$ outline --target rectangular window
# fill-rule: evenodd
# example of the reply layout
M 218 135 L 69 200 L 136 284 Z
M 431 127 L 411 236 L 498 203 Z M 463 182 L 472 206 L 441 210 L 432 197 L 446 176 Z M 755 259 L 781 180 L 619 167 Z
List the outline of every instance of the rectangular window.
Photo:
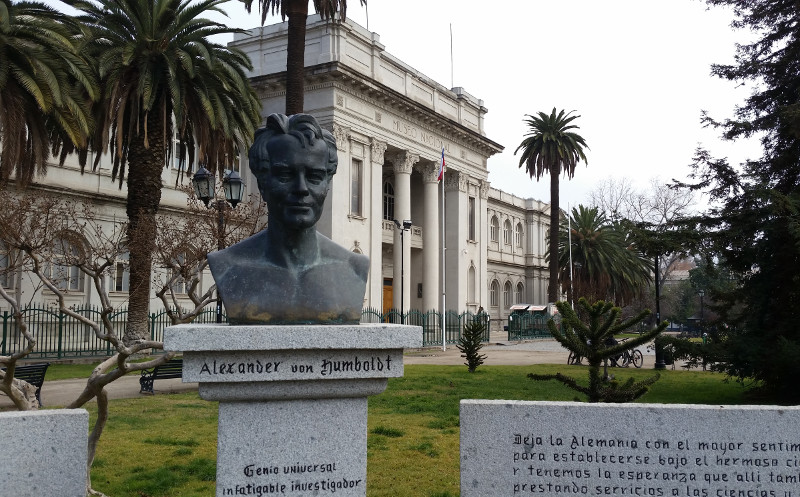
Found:
M 46 271 L 53 283 L 58 289 L 66 291 L 76 291 L 80 292 L 84 291 L 83 280 L 83 274 L 79 267 L 73 263 L 80 259 L 81 251 L 78 247 L 66 239 L 61 239 L 57 241 L 52 254 L 53 258 L 52 264 L 48 264 Z
M 63 264 L 55 264 L 51 273 L 51 277 L 56 287 L 61 290 L 70 291 L 83 291 L 83 279 L 79 267 Z
M 0 284 L 4 288 L 13 288 L 14 282 L 13 274 L 11 274 L 8 268 L 10 263 L 9 259 L 9 255 L 4 246 L 0 242 Z
M 115 263 L 113 271 L 114 283 L 114 291 L 119 292 L 129 292 L 129 281 L 130 277 L 129 268 L 129 252 L 126 250 L 118 255 L 117 260 Z
M 362 193 L 362 186 L 363 182 L 362 178 L 363 170 L 363 165 L 361 161 L 353 158 L 351 169 L 351 206 L 350 210 L 352 215 L 359 216 L 363 216 L 362 201 L 363 196 Z
M 187 293 L 187 285 L 185 279 L 180 274 L 180 268 L 184 265 L 186 258 L 186 254 L 182 252 L 177 254 L 174 261 L 177 267 L 168 268 L 168 277 L 171 281 L 174 276 L 175 278 L 170 289 L 177 295 L 182 295 Z
M 468 239 L 472 241 L 476 239 L 475 233 L 476 231 L 475 221 L 476 221 L 475 213 L 476 209 L 475 204 L 475 197 L 469 197 L 468 202 L 468 208 L 469 224 L 469 228 Z

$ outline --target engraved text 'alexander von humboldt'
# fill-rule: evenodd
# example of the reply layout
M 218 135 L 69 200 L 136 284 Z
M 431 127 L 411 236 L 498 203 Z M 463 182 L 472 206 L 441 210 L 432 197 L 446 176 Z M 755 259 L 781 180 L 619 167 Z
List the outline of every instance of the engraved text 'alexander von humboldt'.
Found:
M 355 356 L 339 359 L 321 359 L 317 364 L 305 362 L 298 364 L 290 364 L 285 361 L 250 360 L 242 361 L 220 361 L 216 360 L 204 361 L 198 372 L 202 375 L 219 376 L 226 375 L 290 373 L 317 374 L 321 376 L 334 376 L 338 374 L 353 373 L 387 372 L 392 370 L 392 359 L 390 355 L 382 356 Z

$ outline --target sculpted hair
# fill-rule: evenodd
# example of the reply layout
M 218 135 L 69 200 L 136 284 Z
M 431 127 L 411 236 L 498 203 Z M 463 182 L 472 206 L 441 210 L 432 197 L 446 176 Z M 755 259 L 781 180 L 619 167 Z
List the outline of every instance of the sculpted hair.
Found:
M 329 176 L 335 175 L 338 165 L 338 158 L 335 138 L 329 131 L 322 129 L 314 117 L 307 114 L 297 114 L 289 116 L 281 114 L 271 114 L 267 119 L 265 127 L 259 129 L 255 132 L 254 141 L 248 152 L 249 164 L 250 169 L 257 178 L 268 170 L 270 166 L 270 160 L 268 148 L 268 144 L 273 137 L 281 135 L 295 136 L 302 148 L 313 146 L 318 139 L 323 140 L 328 150 L 328 158 L 326 166 Z

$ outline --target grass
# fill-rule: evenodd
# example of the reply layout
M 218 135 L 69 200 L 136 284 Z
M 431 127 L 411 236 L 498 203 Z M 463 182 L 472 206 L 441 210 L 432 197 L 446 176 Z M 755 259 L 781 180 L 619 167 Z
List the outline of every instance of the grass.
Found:
M 369 398 L 367 497 L 457 497 L 459 493 L 459 400 L 469 398 L 534 400 L 575 400 L 574 392 L 553 381 L 537 382 L 524 377 L 531 372 L 542 374 L 562 372 L 580 379 L 586 378 L 586 366 L 546 365 L 522 366 L 483 366 L 470 375 L 463 366 L 408 365 L 403 378 L 390 379 L 386 393 Z M 92 475 L 95 488 L 114 497 L 212 497 L 214 493 L 217 425 L 217 403 L 202 401 L 195 393 L 160 395 L 112 401 L 110 421 L 101 441 Z M 741 404 L 746 402 L 743 388 L 734 382 L 726 383 L 722 375 L 699 371 L 667 371 L 641 402 L 669 403 Z M 653 370 L 614 369 L 619 378 L 650 376 Z
M 88 378 L 93 370 L 100 362 L 99 361 L 92 363 L 70 364 L 51 364 L 48 368 L 45 377 L 45 381 L 52 381 L 68 379 L 83 378 Z
M 94 369 L 101 361 L 97 360 L 93 362 L 83 363 L 59 364 L 52 364 L 49 366 L 45 376 L 45 381 L 51 381 L 80 378 L 87 379 L 91 374 Z M 132 361 L 133 362 L 150 360 L 152 358 L 144 358 Z M 141 373 L 137 371 L 129 374 L 139 375 Z

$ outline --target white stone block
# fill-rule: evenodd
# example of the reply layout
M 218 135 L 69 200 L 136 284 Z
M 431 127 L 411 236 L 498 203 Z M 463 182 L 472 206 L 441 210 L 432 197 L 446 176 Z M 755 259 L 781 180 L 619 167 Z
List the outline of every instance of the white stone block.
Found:
M 81 409 L 53 410 L 0 412 L 0 495 L 19 497 L 41 497 L 45 496 L 72 497 L 86 497 L 86 469 L 88 454 L 88 411 Z
M 481 497 L 527 495 L 700 497 L 800 497 L 800 407 L 625 404 L 586 404 L 582 403 L 464 400 L 461 404 L 461 497 Z

